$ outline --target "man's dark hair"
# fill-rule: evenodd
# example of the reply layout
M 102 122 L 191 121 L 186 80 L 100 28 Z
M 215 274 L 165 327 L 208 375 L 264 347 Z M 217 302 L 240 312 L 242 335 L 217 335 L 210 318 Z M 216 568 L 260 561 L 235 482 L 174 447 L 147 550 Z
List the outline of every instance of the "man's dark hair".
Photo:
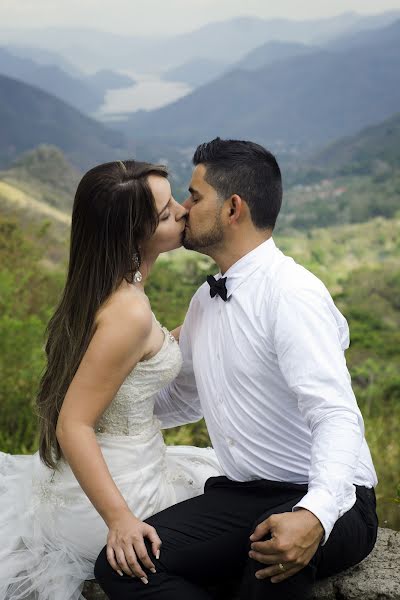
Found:
M 253 224 L 259 229 L 274 228 L 281 207 L 282 197 L 282 183 L 280 169 L 274 155 L 260 145 L 249 141 L 231 140 L 224 140 L 217 138 L 209 142 L 199 145 L 194 154 L 192 163 L 196 166 L 202 163 L 206 168 L 205 179 L 216 191 L 220 198 L 226 199 L 235 194 L 239 195 L 248 204 Z

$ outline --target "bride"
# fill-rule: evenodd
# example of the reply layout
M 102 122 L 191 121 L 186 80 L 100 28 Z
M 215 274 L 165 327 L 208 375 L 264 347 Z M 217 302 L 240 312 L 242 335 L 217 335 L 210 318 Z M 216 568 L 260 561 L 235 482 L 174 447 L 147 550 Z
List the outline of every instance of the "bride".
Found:
M 80 599 L 83 580 L 93 578 L 93 566 L 99 552 L 106 542 L 108 561 L 118 573 L 140 577 L 145 585 L 147 580 L 141 564 L 155 570 L 162 543 L 155 529 L 143 522 L 145 518 L 173 504 L 202 493 L 205 480 L 222 472 L 213 450 L 179 446 L 166 448 L 153 408 L 152 397 L 179 373 L 182 361 L 178 343 L 179 327 L 172 334 L 156 320 L 143 286 L 158 255 L 180 246 L 184 231 L 186 210 L 173 199 L 164 167 L 133 161 L 100 164 L 85 174 L 77 188 L 73 209 L 69 269 L 62 298 L 48 326 L 47 361 L 37 398 L 40 427 L 39 452 L 32 456 L 12 456 L 0 452 L 0 600 L 75 600 Z M 147 552 L 144 539 L 151 543 L 152 557 Z

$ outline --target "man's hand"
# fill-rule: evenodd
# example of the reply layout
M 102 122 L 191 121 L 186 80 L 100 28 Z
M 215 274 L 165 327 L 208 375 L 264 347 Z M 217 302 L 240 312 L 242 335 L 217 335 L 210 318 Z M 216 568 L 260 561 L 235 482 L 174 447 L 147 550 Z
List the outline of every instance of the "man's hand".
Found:
M 252 559 L 269 566 L 256 572 L 256 577 L 260 579 L 271 577 L 271 582 L 278 583 L 292 576 L 306 566 L 314 555 L 324 534 L 323 528 L 317 517 L 305 508 L 294 512 L 273 515 L 258 525 L 249 539 L 252 543 L 249 555 Z M 270 540 L 262 541 L 268 534 L 272 535 Z

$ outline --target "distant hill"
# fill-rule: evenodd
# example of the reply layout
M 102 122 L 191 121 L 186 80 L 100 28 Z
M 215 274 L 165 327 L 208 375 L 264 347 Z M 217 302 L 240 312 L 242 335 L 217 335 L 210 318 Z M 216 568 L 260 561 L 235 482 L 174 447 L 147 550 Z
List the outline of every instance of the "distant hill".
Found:
M 384 169 L 385 165 L 398 168 L 400 164 L 400 112 L 379 124 L 368 127 L 353 136 L 338 140 L 314 156 L 310 163 L 315 166 L 325 168 L 328 173 L 343 174 L 349 173 L 368 174 L 377 169 Z
M 379 216 L 387 218 L 392 218 L 400 214 L 399 192 L 400 188 L 400 167 L 390 172 L 377 170 L 367 175 L 361 175 L 349 174 L 341 176 L 330 176 L 320 172 L 319 180 L 312 183 L 289 186 L 284 171 L 285 192 L 281 214 L 278 220 L 277 230 L 308 231 L 316 227 L 327 227 L 352 223 L 363 223 Z
M 210 23 L 187 33 L 153 38 L 138 35 L 132 36 L 109 33 L 91 29 L 59 28 L 47 28 L 13 31 L 0 29 L 0 38 L 8 43 L 16 43 L 44 48 L 62 54 L 67 60 L 84 69 L 93 70 L 108 68 L 127 68 L 144 72 L 158 72 L 178 66 L 197 57 L 231 63 L 236 62 L 253 49 L 269 41 L 279 40 L 283 41 L 310 44 L 322 44 L 343 34 L 351 34 L 367 28 L 382 27 L 400 17 L 400 11 L 393 11 L 369 16 L 349 12 L 333 17 L 309 20 L 271 19 L 266 20 L 253 17 L 241 17 Z
M 278 41 L 270 41 L 256 48 L 250 52 L 243 58 L 234 65 L 234 68 L 250 70 L 255 70 L 266 66 L 278 61 L 309 54 L 316 51 L 318 49 L 313 46 L 297 43 L 293 43 Z
M 87 75 L 87 79 L 93 88 L 97 89 L 100 93 L 104 95 L 107 90 L 117 89 L 122 88 L 133 86 L 135 82 L 132 78 L 127 76 L 108 69 L 103 69 L 91 75 Z
M 33 199 L 63 211 L 69 214 L 71 211 L 76 188 L 82 174 L 69 163 L 64 155 L 57 147 L 43 145 L 25 153 L 16 159 L 7 170 L 0 171 L 0 181 L 7 183 L 27 194 Z
M 64 152 L 73 165 L 82 170 L 97 163 L 124 157 L 131 151 L 122 133 L 116 132 L 89 118 L 67 104 L 39 89 L 7 77 L 0 75 L 0 122 L 2 123 L 0 141 L 0 165 L 8 164 L 24 151 L 32 149 L 42 143 L 55 145 Z
M 29 194 L 14 186 L 0 179 L 0 224 L 4 218 L 16 221 L 24 232 L 27 238 L 40 237 L 40 244 L 44 250 L 44 255 L 49 266 L 65 262 L 68 255 L 68 245 L 71 219 L 69 215 L 43 202 L 38 201 Z
M 380 27 L 376 27 L 376 22 L 372 21 L 370 23 L 366 23 L 367 26 L 362 28 L 362 30 L 350 33 L 345 33 L 327 43 L 325 46 L 326 49 L 333 50 L 342 51 L 367 45 L 372 46 L 376 44 L 380 45 L 382 41 L 382 37 L 381 32 L 383 23 Z M 384 28 L 386 42 L 394 42 L 398 41 L 399 35 L 399 27 L 400 14 L 397 14 L 397 17 L 393 21 L 386 24 Z
M 33 61 L 26 58 L 18 57 L 14 56 L 4 48 L 0 48 L 0 74 L 5 75 L 37 87 L 42 89 L 84 112 L 91 112 L 97 109 L 103 102 L 103 93 L 82 80 L 72 76 L 65 72 L 57 66 L 51 65 L 38 65 Z
M 0 48 L 0 74 L 17 79 L 42 89 L 84 112 L 91 113 L 97 110 L 103 103 L 106 90 L 121 87 L 126 87 L 134 83 L 129 77 L 120 75 L 111 71 L 101 71 L 90 76 L 81 75 L 77 76 L 70 75 L 57 65 L 39 64 L 27 57 L 16 56 L 5 48 Z
M 391 36 L 387 36 L 386 28 L 381 29 L 374 44 L 356 47 L 351 51 L 336 52 L 320 51 L 279 62 L 255 71 L 232 71 L 173 103 L 155 111 L 134 113 L 129 120 L 118 125 L 138 137 L 146 137 L 155 140 L 171 139 L 178 144 L 193 145 L 216 136 L 255 139 L 277 151 L 297 144 L 301 150 L 323 145 L 336 138 L 352 134 L 371 123 L 384 119 L 397 112 L 400 105 L 400 20 L 390 27 Z
M 28 58 L 39 65 L 48 65 L 57 66 L 65 72 L 73 77 L 82 77 L 83 72 L 80 70 L 64 57 L 56 52 L 44 49 L 40 47 L 27 46 L 25 41 L 21 39 L 19 44 L 6 44 L 4 47 L 9 53 L 16 57 L 26 59 Z
M 203 58 L 194 58 L 178 66 L 168 70 L 162 74 L 162 79 L 169 81 L 174 81 L 183 82 L 193 87 L 197 87 L 206 83 L 222 75 L 229 67 L 227 62 Z
M 207 83 L 221 76 L 228 71 L 239 69 L 250 70 L 255 70 L 273 63 L 280 60 L 284 60 L 296 56 L 307 54 L 316 50 L 314 46 L 308 46 L 304 44 L 276 41 L 272 41 L 261 45 L 251 51 L 238 61 L 234 63 L 223 62 L 216 59 L 196 58 L 184 63 L 181 65 L 168 70 L 162 75 L 163 79 L 187 83 L 193 87 L 198 87 Z
M 285 195 L 279 226 L 284 229 L 289 228 L 309 230 L 314 227 L 324 227 L 338 224 L 364 222 L 378 216 L 389 218 L 400 214 L 400 113 L 380 123 L 362 130 L 354 136 L 342 138 L 305 160 L 296 167 L 288 167 L 284 169 Z

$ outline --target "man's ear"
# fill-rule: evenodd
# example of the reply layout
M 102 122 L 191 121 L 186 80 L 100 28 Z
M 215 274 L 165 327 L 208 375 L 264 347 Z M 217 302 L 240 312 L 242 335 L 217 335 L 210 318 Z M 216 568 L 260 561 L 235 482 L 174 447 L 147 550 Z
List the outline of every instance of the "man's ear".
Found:
M 243 214 L 243 200 L 239 195 L 235 194 L 230 197 L 229 203 L 229 207 L 228 218 L 231 223 L 237 222 L 241 214 Z

